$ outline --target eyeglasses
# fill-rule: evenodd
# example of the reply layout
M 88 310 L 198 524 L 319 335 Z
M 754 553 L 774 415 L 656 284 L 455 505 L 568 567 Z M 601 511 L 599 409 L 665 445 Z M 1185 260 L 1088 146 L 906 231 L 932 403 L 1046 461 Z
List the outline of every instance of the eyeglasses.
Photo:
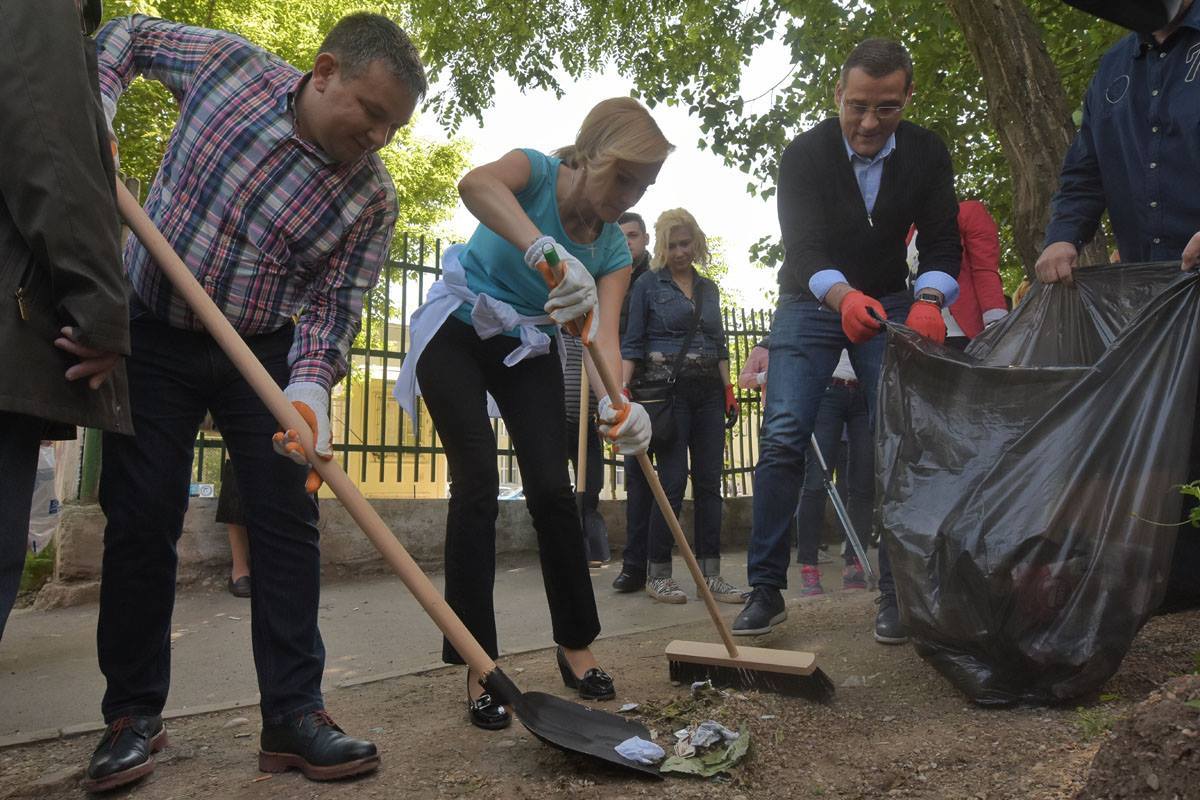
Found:
M 874 113 L 877 119 L 882 120 L 888 120 L 898 115 L 904 108 L 906 104 L 872 106 L 855 103 L 850 103 L 843 101 L 842 106 L 843 114 L 852 115 L 856 117 L 863 117 L 870 113 Z

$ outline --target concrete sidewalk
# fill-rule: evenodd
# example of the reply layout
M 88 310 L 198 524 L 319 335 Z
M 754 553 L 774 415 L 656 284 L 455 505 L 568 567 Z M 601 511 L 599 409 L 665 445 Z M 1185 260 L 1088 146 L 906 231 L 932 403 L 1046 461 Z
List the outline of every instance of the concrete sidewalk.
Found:
M 96 662 L 96 605 L 48 611 L 20 610 L 11 615 L 0 649 L 0 746 L 101 729 L 99 703 L 105 684 Z M 441 635 L 397 577 L 388 574 L 325 582 L 322 593 L 320 622 L 327 652 L 324 690 L 440 667 Z M 256 704 L 257 688 L 250 646 L 250 602 L 231 597 L 221 585 L 182 590 L 177 597 L 172 627 L 172 684 L 166 710 L 173 716 Z M 528 553 L 497 569 L 495 598 L 502 655 L 552 647 L 550 623 L 537 555 Z M 643 592 L 619 595 L 610 588 L 621 562 L 590 570 L 605 638 L 672 626 L 707 618 L 702 601 L 692 600 L 683 606 L 653 603 Z M 745 587 L 746 552 L 732 552 L 723 557 L 724 577 Z M 682 560 L 675 558 L 674 574 L 682 587 L 694 597 L 694 585 Z M 725 618 L 731 622 L 740 606 L 722 604 Z M 440 591 L 443 579 L 437 574 L 433 579 Z M 257 709 L 248 709 L 247 716 L 256 720 Z M 336 696 L 329 705 L 336 712 Z

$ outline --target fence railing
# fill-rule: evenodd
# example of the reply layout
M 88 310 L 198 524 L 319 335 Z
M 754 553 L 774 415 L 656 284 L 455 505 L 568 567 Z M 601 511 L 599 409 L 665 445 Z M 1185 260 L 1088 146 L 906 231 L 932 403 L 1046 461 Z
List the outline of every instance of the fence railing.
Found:
M 445 497 L 448 481 L 444 452 L 422 401 L 415 422 L 402 413 L 390 392 L 409 347 L 408 321 L 441 273 L 441 241 L 404 236 L 398 259 L 387 262 L 378 284 L 364 299 L 362 330 L 350 350 L 348 376 L 332 391 L 331 428 L 335 456 L 367 497 Z M 761 408 L 759 392 L 738 389 L 741 417 L 727 433 L 723 485 L 726 496 L 750 494 L 752 472 L 757 458 Z M 736 386 L 736 377 L 753 346 L 770 332 L 770 312 L 727 307 L 723 313 L 730 354 L 730 372 Z M 195 443 L 194 481 L 198 484 L 215 484 L 217 493 L 225 450 L 218 432 L 201 432 Z M 500 484 L 521 485 L 519 466 L 502 420 L 493 420 Z M 605 449 L 606 497 L 624 497 L 623 460 Z

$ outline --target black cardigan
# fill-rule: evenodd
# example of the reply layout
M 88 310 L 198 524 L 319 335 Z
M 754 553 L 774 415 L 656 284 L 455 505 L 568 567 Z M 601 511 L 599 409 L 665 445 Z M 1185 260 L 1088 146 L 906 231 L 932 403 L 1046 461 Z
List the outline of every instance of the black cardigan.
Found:
M 935 133 L 906 121 L 897 128 L 895 151 L 885 159 L 878 196 L 870 219 L 848 156 L 837 117 L 824 121 L 795 138 L 782 155 L 778 184 L 778 211 L 786 257 L 778 277 L 781 292 L 812 296 L 807 284 L 812 275 L 827 268 L 842 271 L 851 286 L 875 298 L 905 290 L 908 275 L 906 237 L 911 224 L 918 227 L 919 272 L 937 270 L 957 278 L 961 257 L 952 164 L 946 146 Z

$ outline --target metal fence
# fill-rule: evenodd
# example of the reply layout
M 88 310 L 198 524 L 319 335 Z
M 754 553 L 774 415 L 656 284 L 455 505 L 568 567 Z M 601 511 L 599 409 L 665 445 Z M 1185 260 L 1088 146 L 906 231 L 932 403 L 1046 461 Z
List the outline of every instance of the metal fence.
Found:
M 378 285 L 365 297 L 362 329 L 350 352 L 348 375 L 332 392 L 331 417 L 333 448 L 343 467 L 368 497 L 444 497 L 449 479 L 443 450 L 423 403 L 419 402 L 416 423 L 401 412 L 390 391 L 408 349 L 408 321 L 441 273 L 441 241 L 404 236 L 398 260 L 387 262 Z M 757 458 L 761 408 L 759 392 L 737 389 L 742 414 L 728 434 L 722 485 L 727 496 L 751 494 L 751 475 Z M 727 307 L 723 312 L 734 382 L 753 346 L 770 332 L 770 312 Z M 195 444 L 194 481 L 201 486 L 212 485 L 219 494 L 220 468 L 226 452 L 218 432 L 200 432 Z M 501 484 L 519 486 L 521 482 L 517 460 L 501 419 L 493 420 L 497 444 L 497 463 Z M 608 497 L 624 497 L 623 459 L 605 451 L 606 493 Z

